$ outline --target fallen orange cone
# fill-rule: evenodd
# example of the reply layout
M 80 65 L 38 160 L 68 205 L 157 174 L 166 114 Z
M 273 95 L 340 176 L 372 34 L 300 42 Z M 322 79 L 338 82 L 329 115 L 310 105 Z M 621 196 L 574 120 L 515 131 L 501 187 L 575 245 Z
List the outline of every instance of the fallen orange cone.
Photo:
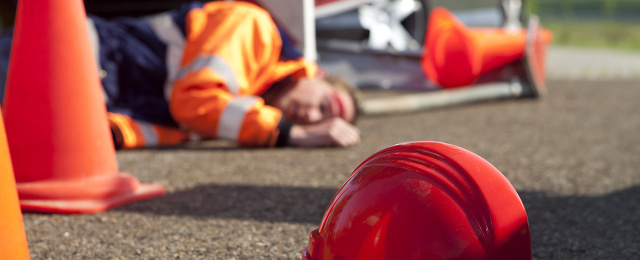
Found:
M 502 28 L 468 28 L 452 14 L 444 8 L 438 7 L 433 10 L 430 15 L 422 60 L 422 66 L 427 77 L 445 88 L 459 87 L 472 85 L 479 76 L 521 59 L 525 54 L 525 47 L 527 43 L 528 31 L 524 29 L 515 31 Z M 543 43 L 543 47 L 552 40 L 552 34 L 546 30 L 542 30 L 539 37 Z M 539 28 L 528 28 L 538 33 Z
M 109 130 L 106 108 L 104 104 L 96 64 L 91 49 L 83 3 L 79 0 L 24 0 L 19 2 L 4 105 L 4 113 L 8 142 L 10 147 L 21 206 L 23 210 L 57 213 L 88 213 L 99 212 L 115 206 L 164 194 L 165 188 L 158 185 L 142 184 L 133 176 L 119 172 L 113 143 Z
M 29 254 L 22 216 L 20 210 L 13 171 L 6 139 L 3 121 L 0 115 L 0 252 L 2 252 L 2 257 L 8 259 L 29 259 Z

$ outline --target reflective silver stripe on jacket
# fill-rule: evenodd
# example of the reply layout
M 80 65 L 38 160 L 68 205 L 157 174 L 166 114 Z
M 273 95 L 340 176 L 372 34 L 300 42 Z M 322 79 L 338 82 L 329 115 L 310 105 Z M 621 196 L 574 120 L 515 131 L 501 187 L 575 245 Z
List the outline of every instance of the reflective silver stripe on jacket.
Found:
M 143 19 L 150 25 L 157 37 L 167 45 L 166 58 L 167 79 L 165 81 L 165 85 L 164 89 L 165 93 L 165 98 L 169 101 L 178 70 L 182 59 L 185 42 L 185 38 L 170 14 L 167 12 L 149 16 L 148 16 Z
M 223 59 L 216 55 L 212 55 L 208 56 L 201 56 L 197 58 L 190 64 L 186 66 L 178 71 L 176 79 L 181 79 L 186 76 L 190 72 L 196 72 L 201 70 L 204 68 L 208 68 L 214 71 L 223 77 L 228 91 L 234 95 L 237 95 L 239 91 L 239 87 L 232 70 Z
M 251 109 L 257 101 L 257 97 L 251 96 L 249 97 L 241 97 L 235 98 L 229 102 L 226 107 L 221 116 L 219 120 L 217 132 L 217 137 L 229 140 L 237 140 L 247 111 Z
M 103 78 L 106 76 L 106 72 L 102 69 L 100 61 L 100 48 L 99 37 L 93 21 L 91 18 L 87 17 L 87 26 L 88 26 L 90 42 L 95 59 L 97 64 L 98 72 L 100 77 Z M 103 94 L 103 98 L 106 104 L 107 101 L 108 103 L 108 96 L 104 89 L 105 88 L 102 88 Z
M 144 122 L 136 121 L 140 128 L 140 129 L 143 134 L 145 141 L 145 147 L 156 147 L 158 144 L 158 136 L 152 125 L 148 123 Z

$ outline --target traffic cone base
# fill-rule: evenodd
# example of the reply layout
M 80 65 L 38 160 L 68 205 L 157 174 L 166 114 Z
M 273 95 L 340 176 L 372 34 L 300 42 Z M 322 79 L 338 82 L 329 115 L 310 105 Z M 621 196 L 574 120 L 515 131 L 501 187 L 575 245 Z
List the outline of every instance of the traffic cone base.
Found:
M 19 183 L 17 187 L 20 197 L 20 202 L 21 208 L 25 211 L 55 213 L 92 213 L 101 212 L 114 207 L 133 202 L 147 199 L 159 196 L 165 194 L 165 187 L 153 184 L 142 184 L 134 177 L 126 173 L 120 173 L 112 176 L 101 176 L 93 178 L 71 181 L 48 181 L 24 183 Z

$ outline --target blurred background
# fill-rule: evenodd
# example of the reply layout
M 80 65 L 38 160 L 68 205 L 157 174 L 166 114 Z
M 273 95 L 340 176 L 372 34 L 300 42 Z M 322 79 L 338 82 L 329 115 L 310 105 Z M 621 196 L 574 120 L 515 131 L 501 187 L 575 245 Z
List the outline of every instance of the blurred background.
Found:
M 533 13 L 539 15 L 545 27 L 551 29 L 555 36 L 553 45 L 562 45 L 607 48 L 640 51 L 640 0 L 523 0 L 523 5 L 527 13 Z M 130 16 L 138 16 L 162 11 L 177 7 L 186 2 L 185 0 L 86 0 L 85 5 L 88 12 L 105 17 Z M 500 1 L 496 0 L 425 0 L 427 7 L 443 6 L 457 13 L 471 15 L 471 26 L 475 24 L 482 25 L 481 19 L 490 24 L 498 18 L 495 14 Z M 16 0 L 0 0 L 0 29 L 4 30 L 12 25 L 15 14 L 15 6 Z M 316 0 L 316 3 L 321 2 L 328 0 Z

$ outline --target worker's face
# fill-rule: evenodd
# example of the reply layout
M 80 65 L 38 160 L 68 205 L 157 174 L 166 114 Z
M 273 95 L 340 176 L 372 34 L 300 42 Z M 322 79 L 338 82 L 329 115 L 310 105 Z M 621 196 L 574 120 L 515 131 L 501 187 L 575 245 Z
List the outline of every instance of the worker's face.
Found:
M 293 88 L 282 96 L 275 105 L 282 110 L 284 115 L 288 121 L 299 124 L 311 124 L 335 117 L 341 117 L 349 122 L 353 119 L 355 112 L 355 107 L 353 102 L 348 93 L 334 88 L 322 79 L 314 78 L 303 78 L 297 82 Z

